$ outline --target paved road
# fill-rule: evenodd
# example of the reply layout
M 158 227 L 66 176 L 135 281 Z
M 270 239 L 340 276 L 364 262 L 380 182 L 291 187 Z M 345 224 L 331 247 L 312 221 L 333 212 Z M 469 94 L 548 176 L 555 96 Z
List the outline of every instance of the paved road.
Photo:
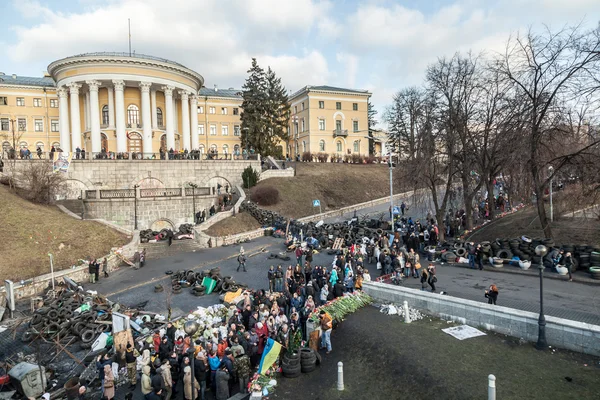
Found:
M 131 305 L 148 300 L 147 310 L 162 312 L 166 310 L 165 293 L 154 293 L 153 288 L 158 283 L 170 284 L 169 276 L 165 275 L 166 270 L 190 269 L 203 270 L 219 266 L 224 276 L 232 275 L 235 280 L 245 283 L 254 288 L 267 288 L 267 271 L 270 265 L 277 265 L 277 261 L 285 267 L 295 261 L 294 257 L 288 262 L 267 259 L 269 254 L 284 251 L 283 240 L 264 237 L 245 244 L 244 249 L 249 257 L 247 262 L 248 272 L 236 272 L 237 264 L 236 258 L 240 246 L 224 247 L 183 254 L 157 260 L 149 260 L 146 267 L 137 271 L 125 267 L 95 285 L 86 284 L 86 289 L 91 289 L 110 296 L 112 300 Z M 498 304 L 505 306 L 532 312 L 539 312 L 539 281 L 538 277 L 490 271 L 481 271 L 446 265 L 438 265 L 437 271 L 438 277 L 437 289 L 445 291 L 454 296 L 477 301 L 485 302 L 484 291 L 492 282 L 499 287 L 500 292 Z M 549 315 L 600 325 L 600 286 L 550 279 L 544 279 L 545 297 L 545 311 Z M 185 289 L 181 294 L 172 296 L 172 307 L 175 314 L 186 314 L 199 305 L 206 306 L 218 302 L 218 297 L 214 295 L 195 297 Z M 330 265 L 334 257 L 322 252 L 314 257 L 314 265 Z M 408 287 L 420 288 L 419 279 L 409 278 L 403 284 Z M 373 277 L 379 275 L 374 265 L 368 266 Z M 261 249 L 266 249 L 265 253 L 254 254 Z

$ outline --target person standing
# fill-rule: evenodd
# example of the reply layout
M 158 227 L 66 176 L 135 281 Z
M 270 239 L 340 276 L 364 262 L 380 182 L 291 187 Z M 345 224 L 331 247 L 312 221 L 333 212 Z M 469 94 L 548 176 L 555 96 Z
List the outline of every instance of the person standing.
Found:
M 401 204 L 400 209 L 401 207 L 401 213 L 403 217 L 405 214 L 406 205 L 404 201 Z
M 227 400 L 229 397 L 229 384 L 230 374 L 227 367 L 223 365 L 223 367 L 219 369 L 216 373 L 215 377 L 216 381 L 216 400 Z
M 184 375 L 183 379 L 184 389 L 184 396 L 185 400 L 193 400 L 197 399 L 198 395 L 198 391 L 199 385 L 195 378 L 191 374 L 191 366 L 184 366 Z M 192 380 L 194 380 L 194 385 L 192 385 Z
M 171 373 L 171 369 L 170 365 L 169 360 L 165 357 L 162 362 L 161 370 L 161 374 L 163 382 L 164 391 L 164 400 L 171 400 L 173 384 Z
M 94 260 L 94 268 L 95 282 L 97 282 L 99 281 L 100 263 L 98 260 Z
M 88 266 L 89 282 L 91 283 L 95 283 L 95 260 L 90 260 Z
M 103 260 L 102 265 L 102 271 L 105 278 L 107 278 L 109 277 L 108 270 L 108 262 L 106 256 Z
M 302 264 L 302 260 L 303 252 L 301 246 L 298 246 L 295 250 L 295 254 L 297 261 L 297 265 L 304 265 Z
M 145 266 L 146 256 L 146 249 L 144 248 L 140 253 L 140 268 L 144 267 Z
M 488 298 L 488 304 L 491 304 L 496 305 L 496 303 L 498 296 L 499 292 L 497 287 L 495 284 L 491 284 L 488 291 L 487 289 L 485 292 L 485 297 Z
M 240 270 L 240 268 L 243 268 L 243 272 L 247 272 L 245 263 L 246 261 L 244 250 L 242 249 L 239 254 L 237 259 L 238 263 L 237 272 L 241 271 Z
M 326 348 L 326 354 L 330 354 L 332 350 L 331 340 L 332 322 L 332 318 L 326 311 L 322 310 L 319 313 L 319 317 L 322 331 L 321 344 L 321 348 Z
M 111 400 L 115 397 L 115 386 L 114 381 L 115 379 L 112 370 L 111 365 L 105 363 L 104 367 L 104 384 L 103 395 L 106 399 Z
M 127 370 L 128 378 L 130 382 L 130 388 L 132 389 L 136 387 L 137 381 L 137 358 L 134 353 L 134 349 L 130 342 L 126 346 L 125 360 L 127 365 Z
M 573 261 L 572 256 L 570 252 L 567 252 L 563 261 L 564 263 L 564 265 L 567 269 L 568 270 L 569 282 L 572 282 L 572 273 Z
M 421 283 L 421 290 L 424 291 L 426 290 L 428 283 L 428 271 L 426 270 L 425 269 L 421 275 L 420 281 Z
M 430 287 L 431 287 L 431 291 L 435 293 L 436 289 L 435 283 L 437 282 L 437 278 L 435 272 L 435 267 L 431 264 L 430 264 L 427 271 L 428 275 L 427 281 Z

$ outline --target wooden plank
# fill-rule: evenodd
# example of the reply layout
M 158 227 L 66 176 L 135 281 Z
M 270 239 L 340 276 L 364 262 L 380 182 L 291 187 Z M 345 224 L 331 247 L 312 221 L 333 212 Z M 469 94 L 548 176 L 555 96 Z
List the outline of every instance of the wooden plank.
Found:
M 116 351 L 120 352 L 124 352 L 126 349 L 126 345 L 129 343 L 133 345 L 134 343 L 130 328 L 123 331 L 118 332 L 113 335 L 114 343 L 114 347 Z

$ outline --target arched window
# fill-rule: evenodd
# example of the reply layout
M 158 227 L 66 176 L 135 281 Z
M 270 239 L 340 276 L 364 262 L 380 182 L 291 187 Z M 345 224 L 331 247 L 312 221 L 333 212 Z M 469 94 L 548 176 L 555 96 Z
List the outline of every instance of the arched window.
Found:
M 360 143 L 357 139 L 355 142 L 354 140 L 353 147 L 355 149 L 353 149 L 355 153 L 358 153 L 360 150 Z
M 139 109 L 136 105 L 132 104 L 128 106 L 127 111 L 127 115 L 129 127 L 136 127 L 139 123 Z
M 215 153 L 219 150 L 217 150 L 218 148 L 216 144 L 212 144 L 210 147 L 210 148 L 211 153 Z
M 106 134 L 102 133 L 101 134 L 101 148 L 102 150 L 107 152 L 108 150 L 108 139 Z
M 306 152 L 307 151 L 306 142 L 307 141 L 303 141 L 302 144 L 303 148 L 303 152 Z
M 157 124 L 159 127 L 163 127 L 164 126 L 163 119 L 163 112 L 161 108 L 157 108 L 156 112 L 157 114 Z
M 131 153 L 142 153 L 143 145 L 142 138 L 140 134 L 136 132 L 133 132 L 128 134 L 128 151 Z
M 44 151 L 44 146 L 45 146 L 43 142 L 39 141 L 36 144 L 36 152 L 38 147 L 40 148 L 43 153 Z
M 320 140 L 319 145 L 319 151 L 321 152 L 325 152 L 325 142 L 324 140 Z
M 223 152 L 226 156 L 227 155 L 229 151 L 229 148 L 227 144 L 225 144 L 222 146 Z
M 343 148 L 342 143 L 341 141 L 337 141 L 336 144 L 336 151 L 338 152 L 342 152 Z
M 104 105 L 102 108 L 102 124 L 106 126 L 110 125 L 109 124 L 109 109 L 107 105 Z
M 19 148 L 26 148 L 28 147 L 28 143 L 25 141 L 21 141 L 19 144 Z
M 234 154 L 238 154 L 239 156 L 240 151 L 240 147 L 237 143 L 235 146 L 234 144 Z
M 199 150 L 201 154 L 204 154 L 205 152 L 205 146 L 202 144 L 199 145 Z
M 5 153 L 6 152 L 11 148 L 11 146 L 10 142 L 6 141 L 5 140 L 2 144 L 2 149 Z

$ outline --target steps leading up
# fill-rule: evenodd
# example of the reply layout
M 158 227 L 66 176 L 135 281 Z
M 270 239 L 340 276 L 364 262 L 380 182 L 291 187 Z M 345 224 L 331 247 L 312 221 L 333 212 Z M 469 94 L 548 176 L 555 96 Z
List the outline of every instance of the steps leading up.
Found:
M 156 243 L 140 243 L 139 250 L 146 249 L 146 259 L 157 259 L 171 256 L 182 253 L 187 253 L 196 251 L 202 248 L 199 243 L 191 239 L 186 239 L 184 240 L 174 240 L 171 246 L 168 246 L 168 241 L 163 241 Z

